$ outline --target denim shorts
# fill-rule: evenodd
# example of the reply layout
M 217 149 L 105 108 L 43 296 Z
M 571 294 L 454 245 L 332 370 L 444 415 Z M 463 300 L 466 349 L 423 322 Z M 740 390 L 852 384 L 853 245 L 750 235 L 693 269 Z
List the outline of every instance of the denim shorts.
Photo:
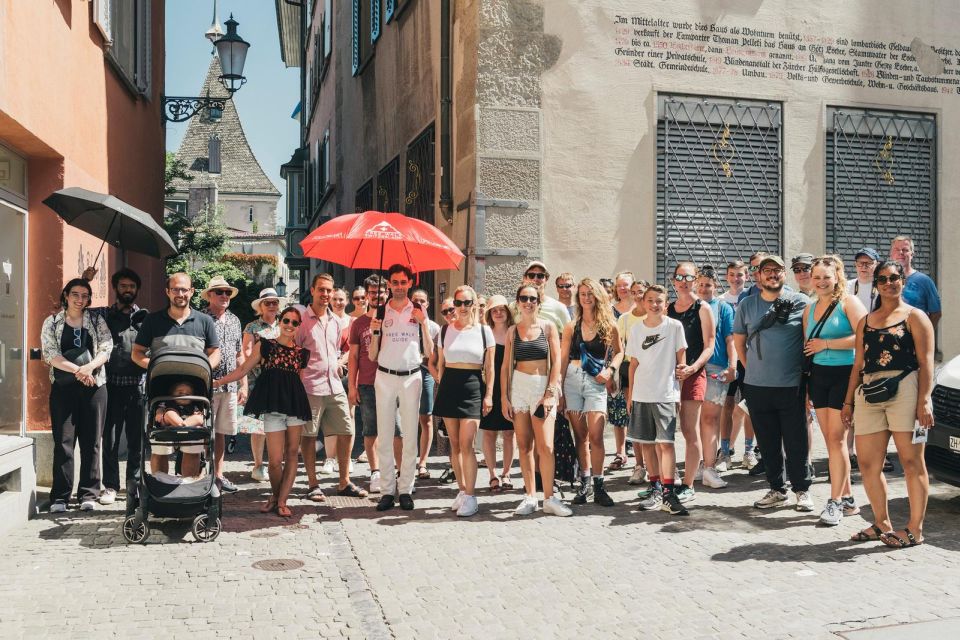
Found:
M 375 390 L 373 385 L 358 385 L 359 399 L 360 403 L 359 407 L 362 427 L 362 436 L 366 438 L 371 437 L 377 437 L 378 433 L 377 428 L 377 421 L 376 398 Z M 399 425 L 399 412 L 396 417 L 395 428 L 395 437 L 401 437 L 401 433 Z
M 289 416 L 275 412 L 269 412 L 262 415 L 263 429 L 265 433 L 278 432 L 285 431 L 287 427 L 298 426 L 302 425 L 306 422 L 301 418 L 294 416 Z
M 579 413 L 592 412 L 601 412 L 606 413 L 607 405 L 607 394 L 605 385 L 596 382 L 593 376 L 589 376 L 578 365 L 568 364 L 563 387 L 565 402 L 567 411 Z
M 420 398 L 419 415 L 424 416 L 432 415 L 434 399 L 435 380 L 427 368 L 421 366 L 420 372 L 423 383 Z
M 706 388 L 704 401 L 714 404 L 723 405 L 726 400 L 730 386 L 728 381 L 723 382 L 711 376 L 719 375 L 725 368 L 721 366 L 708 363 L 705 368 L 706 372 Z

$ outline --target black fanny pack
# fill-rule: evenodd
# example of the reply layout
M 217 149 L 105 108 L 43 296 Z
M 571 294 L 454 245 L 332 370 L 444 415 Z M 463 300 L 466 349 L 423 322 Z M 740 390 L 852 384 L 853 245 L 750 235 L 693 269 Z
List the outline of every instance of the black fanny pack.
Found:
M 898 375 L 873 381 L 867 384 L 863 384 L 861 388 L 865 401 L 872 404 L 885 402 L 894 398 L 898 391 L 899 383 L 908 375 L 915 370 L 908 368 L 903 371 Z

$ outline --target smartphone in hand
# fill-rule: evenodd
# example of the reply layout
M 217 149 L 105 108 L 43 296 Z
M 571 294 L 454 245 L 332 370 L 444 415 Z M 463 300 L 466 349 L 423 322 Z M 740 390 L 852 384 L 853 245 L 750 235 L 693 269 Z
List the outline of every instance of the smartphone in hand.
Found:
M 536 408 L 533 413 L 533 416 L 541 419 L 545 419 L 545 409 L 543 404 L 541 402 Z

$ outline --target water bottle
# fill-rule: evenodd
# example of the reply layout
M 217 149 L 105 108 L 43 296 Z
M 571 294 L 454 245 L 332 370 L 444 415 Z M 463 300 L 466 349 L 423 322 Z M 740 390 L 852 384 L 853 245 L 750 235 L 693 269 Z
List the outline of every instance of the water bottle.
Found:
M 722 383 L 726 383 L 727 381 L 726 371 L 722 371 L 720 374 L 710 374 L 710 377 Z

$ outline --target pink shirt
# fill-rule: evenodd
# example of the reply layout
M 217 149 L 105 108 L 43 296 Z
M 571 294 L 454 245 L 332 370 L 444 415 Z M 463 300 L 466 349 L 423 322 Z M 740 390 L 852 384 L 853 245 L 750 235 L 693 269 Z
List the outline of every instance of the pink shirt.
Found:
M 345 393 L 339 374 L 338 359 L 341 353 L 341 346 L 346 335 L 336 317 L 328 309 L 324 315 L 318 317 L 311 307 L 306 307 L 302 312 L 302 323 L 298 329 L 297 338 L 297 345 L 310 350 L 310 358 L 306 368 L 301 371 L 301 379 L 307 394 L 324 396 Z

